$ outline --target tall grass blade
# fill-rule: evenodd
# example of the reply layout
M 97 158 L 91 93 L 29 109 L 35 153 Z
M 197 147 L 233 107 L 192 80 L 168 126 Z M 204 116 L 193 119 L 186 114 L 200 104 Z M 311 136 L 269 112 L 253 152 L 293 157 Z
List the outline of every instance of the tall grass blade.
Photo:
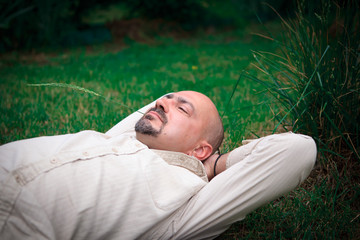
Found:
M 142 114 L 145 114 L 128 106 L 124 104 L 117 101 L 115 101 L 105 97 L 102 95 L 94 91 L 75 85 L 63 83 L 39 83 L 37 84 L 27 84 L 28 86 L 35 87 L 51 87 L 68 88 L 77 91 L 84 92 L 91 95 L 102 98 L 106 101 L 110 103 L 114 103 L 121 106 L 129 109 L 134 112 L 138 112 Z

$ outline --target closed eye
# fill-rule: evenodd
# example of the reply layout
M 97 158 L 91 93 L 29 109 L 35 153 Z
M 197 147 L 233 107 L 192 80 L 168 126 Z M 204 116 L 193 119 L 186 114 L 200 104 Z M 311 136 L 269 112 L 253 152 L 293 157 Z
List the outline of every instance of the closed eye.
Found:
M 179 107 L 180 110 L 185 113 L 188 114 L 188 113 L 186 109 L 182 107 Z

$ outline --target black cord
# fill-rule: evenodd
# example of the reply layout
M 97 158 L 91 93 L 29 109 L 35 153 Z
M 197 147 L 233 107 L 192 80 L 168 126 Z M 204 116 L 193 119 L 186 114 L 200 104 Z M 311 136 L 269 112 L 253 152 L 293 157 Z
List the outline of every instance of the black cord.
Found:
M 214 178 L 216 175 L 216 166 L 218 161 L 223 154 L 219 154 L 219 155 L 216 160 L 214 166 Z

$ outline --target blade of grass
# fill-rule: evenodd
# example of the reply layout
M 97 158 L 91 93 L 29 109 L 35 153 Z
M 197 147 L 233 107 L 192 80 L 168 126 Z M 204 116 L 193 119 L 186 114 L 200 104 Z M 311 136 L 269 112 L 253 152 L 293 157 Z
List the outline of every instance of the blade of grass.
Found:
M 27 84 L 28 86 L 35 87 L 53 87 L 68 88 L 73 90 L 78 91 L 84 92 L 94 96 L 102 98 L 106 101 L 112 103 L 114 103 L 126 108 L 130 109 L 131 111 L 135 111 L 140 113 L 143 114 L 145 114 L 128 106 L 124 104 L 114 100 L 107 98 L 100 94 L 86 88 L 85 88 L 75 85 L 63 83 L 41 83 L 37 84 Z

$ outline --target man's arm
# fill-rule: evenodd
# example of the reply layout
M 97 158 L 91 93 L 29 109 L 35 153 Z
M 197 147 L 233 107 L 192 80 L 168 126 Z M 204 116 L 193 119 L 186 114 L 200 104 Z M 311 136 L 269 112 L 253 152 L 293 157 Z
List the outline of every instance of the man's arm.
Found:
M 175 229 L 175 234 L 170 237 L 185 239 L 200 239 L 213 238 L 223 232 L 234 222 L 244 219 L 247 214 L 261 206 L 292 190 L 300 184 L 308 176 L 312 169 L 316 158 L 316 146 L 312 138 L 302 135 L 290 133 L 272 135 L 255 140 L 244 146 L 237 148 L 223 157 L 225 157 L 217 163 L 222 168 L 227 165 L 233 165 L 216 176 L 190 200 L 188 204 L 181 209 L 180 213 L 175 217 L 172 228 Z

